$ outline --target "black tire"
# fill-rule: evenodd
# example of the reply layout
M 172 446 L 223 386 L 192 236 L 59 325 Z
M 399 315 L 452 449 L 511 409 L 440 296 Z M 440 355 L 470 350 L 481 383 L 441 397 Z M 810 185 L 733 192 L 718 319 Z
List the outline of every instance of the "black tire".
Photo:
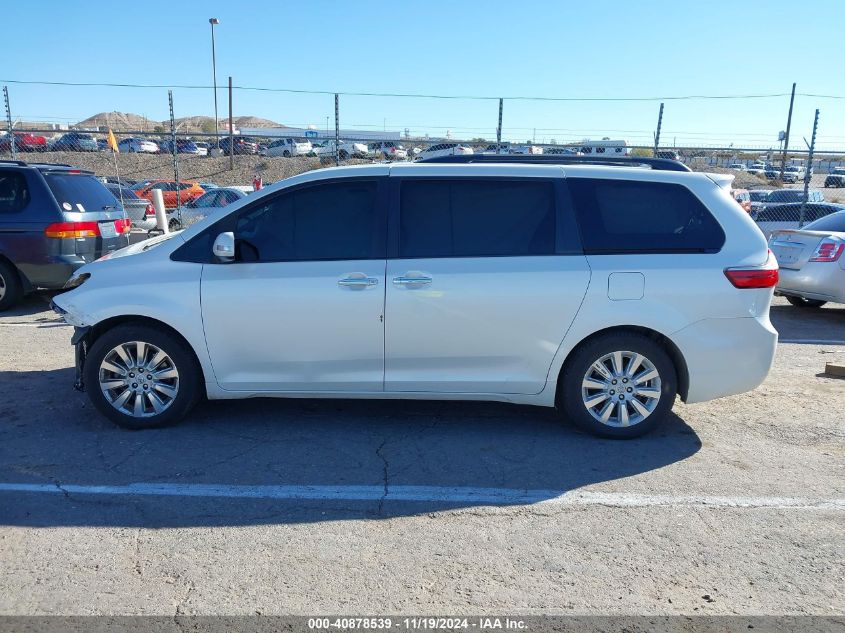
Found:
M 340 160 L 347 160 L 348 158 L 348 154 L 345 150 L 341 150 L 339 153 L 339 156 Z
M 559 381 L 558 392 L 558 406 L 569 420 L 584 430 L 602 437 L 617 439 L 625 439 L 637 437 L 649 432 L 659 425 L 673 406 L 677 389 L 677 373 L 672 359 L 663 347 L 652 339 L 640 334 L 619 332 L 600 336 L 577 348 L 567 360 Z M 652 364 L 659 374 L 660 388 L 656 406 L 643 419 L 628 426 L 615 426 L 611 424 L 620 424 L 621 408 L 618 400 L 611 410 L 617 419 L 605 424 L 591 415 L 582 397 L 582 385 L 589 370 L 598 360 L 614 352 L 627 352 L 639 354 Z M 627 396 L 629 403 L 635 396 L 639 403 L 648 403 L 651 399 L 620 393 L 613 398 Z M 635 388 L 633 382 L 628 386 L 622 386 L 620 377 L 619 387 L 607 387 L 616 390 Z M 633 404 L 625 404 L 626 411 L 634 411 L 633 420 L 638 416 Z M 657 385 L 652 381 L 645 381 L 642 388 Z M 593 396 L 608 392 L 592 391 Z M 635 370 L 634 375 L 643 375 L 639 370 Z
M 168 228 L 169 226 L 169 231 L 174 232 L 180 230 L 181 230 L 182 227 L 178 220 L 171 220 L 169 223 Z
M 284 150 L 282 156 L 286 158 L 290 158 L 291 155 L 289 151 L 288 150 Z
M 120 427 L 134 430 L 165 427 L 176 423 L 182 419 L 202 396 L 202 371 L 192 351 L 186 343 L 171 333 L 140 323 L 127 323 L 107 331 L 96 340 L 88 352 L 83 371 L 84 380 L 89 398 L 96 409 Z M 143 417 L 135 417 L 128 412 L 120 411 L 107 400 L 100 386 L 100 368 L 103 361 L 118 345 L 139 341 L 156 347 L 167 355 L 178 373 L 176 381 L 177 393 L 161 412 Z M 151 400 L 143 398 L 145 409 L 151 410 Z M 122 391 L 114 391 L 116 399 L 121 395 Z M 129 395 L 133 403 L 137 396 Z
M 2 293 L 2 297 L 0 297 L 0 312 L 7 310 L 19 302 L 23 295 L 23 288 L 20 277 L 16 269 L 10 264 L 0 259 L 0 293 Z
M 810 299 L 794 296 L 788 296 L 787 294 L 786 299 L 792 306 L 803 308 L 819 308 L 827 303 L 826 301 Z

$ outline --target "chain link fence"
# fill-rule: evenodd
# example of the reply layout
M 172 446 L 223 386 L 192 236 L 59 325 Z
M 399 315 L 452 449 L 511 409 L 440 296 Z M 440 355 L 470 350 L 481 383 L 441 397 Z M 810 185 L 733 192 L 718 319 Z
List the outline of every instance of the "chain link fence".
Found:
M 11 98 L 18 92 L 48 90 L 46 86 L 7 86 L 5 131 L 0 134 L 0 159 L 67 164 L 94 172 L 105 181 L 119 184 L 147 199 L 150 187 L 164 189 L 166 206 L 175 210 L 173 218 L 183 225 L 183 206 L 223 206 L 236 194 L 214 191 L 225 188 L 244 194 L 271 183 L 310 170 L 339 165 L 387 161 L 410 161 L 450 154 L 569 154 L 590 157 L 655 156 L 682 160 L 694 170 L 733 173 L 735 198 L 767 234 L 782 228 L 797 228 L 845 207 L 845 154 L 845 138 L 812 135 L 815 157 L 792 141 L 786 154 L 762 134 L 672 131 L 672 112 L 693 113 L 701 104 L 670 101 L 665 110 L 655 102 L 600 102 L 589 105 L 593 115 L 612 123 L 606 128 L 592 130 L 572 122 L 559 127 L 508 125 L 508 121 L 577 121 L 580 104 L 567 100 L 409 95 L 336 94 L 250 88 L 219 89 L 242 111 L 309 113 L 282 122 L 251 116 L 228 116 L 217 121 L 208 116 L 175 116 L 183 108 L 197 111 L 199 86 L 169 91 L 159 88 L 112 88 L 103 102 L 125 111 L 104 112 L 84 119 L 16 115 Z M 78 86 L 49 86 L 51 103 L 91 102 L 90 88 Z M 156 119 L 130 113 L 138 90 L 162 103 L 161 112 L 172 112 L 170 118 Z M 706 104 L 713 113 L 729 106 L 719 101 Z M 110 130 L 115 142 L 114 152 L 108 141 Z

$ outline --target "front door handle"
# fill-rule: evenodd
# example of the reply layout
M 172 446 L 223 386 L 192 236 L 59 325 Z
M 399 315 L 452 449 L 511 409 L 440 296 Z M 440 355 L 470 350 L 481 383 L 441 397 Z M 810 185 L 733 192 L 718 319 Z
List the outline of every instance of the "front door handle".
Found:
M 399 286 L 420 286 L 432 284 L 432 277 L 421 275 L 410 275 L 408 276 L 400 276 L 392 278 L 393 284 Z
M 378 279 L 374 277 L 368 277 L 363 275 L 357 276 L 353 276 L 351 275 L 338 280 L 338 285 L 345 288 L 360 289 L 376 286 L 378 283 Z

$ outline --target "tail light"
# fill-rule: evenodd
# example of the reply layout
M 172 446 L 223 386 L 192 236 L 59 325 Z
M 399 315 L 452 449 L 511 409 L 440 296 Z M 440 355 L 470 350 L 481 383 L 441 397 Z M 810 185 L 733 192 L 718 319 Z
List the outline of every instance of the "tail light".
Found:
M 779 278 L 779 271 L 776 259 L 769 250 L 766 263 L 760 267 L 744 267 L 728 268 L 724 270 L 724 274 L 734 287 L 742 289 L 748 289 L 771 288 L 777 285 Z
M 100 231 L 97 222 L 64 222 L 60 223 L 54 223 L 47 226 L 44 231 L 46 236 L 52 238 L 77 238 L 100 237 Z
M 125 234 L 130 232 L 131 228 L 131 220 L 127 218 L 115 220 L 115 227 L 118 234 Z
M 154 216 L 155 214 L 155 209 L 152 203 L 150 203 L 146 206 L 145 215 L 146 216 Z
M 811 262 L 836 262 L 845 250 L 845 243 L 838 240 L 824 239 L 819 245 L 812 256 L 809 260 Z

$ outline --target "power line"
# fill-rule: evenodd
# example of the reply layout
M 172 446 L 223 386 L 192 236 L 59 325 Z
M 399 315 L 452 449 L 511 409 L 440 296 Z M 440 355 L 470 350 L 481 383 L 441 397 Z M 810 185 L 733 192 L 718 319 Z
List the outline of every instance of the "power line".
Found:
M 332 90 L 313 90 L 251 86 L 233 86 L 233 89 L 266 92 L 276 92 L 297 94 L 330 95 L 338 94 L 348 96 L 408 98 L 452 99 L 475 100 L 497 100 L 501 98 L 508 100 L 567 102 L 636 102 L 694 100 L 726 100 L 775 98 L 788 96 L 789 93 L 726 95 L 697 95 L 630 97 L 557 97 L 514 95 L 510 96 L 446 95 L 415 93 L 365 92 L 340 92 Z M 208 85 L 174 84 L 152 84 L 93 82 L 67 82 L 47 81 L 0 79 L 1 83 L 53 86 L 133 88 L 147 89 L 151 88 L 172 89 L 213 89 Z M 845 97 L 818 95 L 805 95 L 800 96 L 813 96 L 819 98 L 845 98 Z

